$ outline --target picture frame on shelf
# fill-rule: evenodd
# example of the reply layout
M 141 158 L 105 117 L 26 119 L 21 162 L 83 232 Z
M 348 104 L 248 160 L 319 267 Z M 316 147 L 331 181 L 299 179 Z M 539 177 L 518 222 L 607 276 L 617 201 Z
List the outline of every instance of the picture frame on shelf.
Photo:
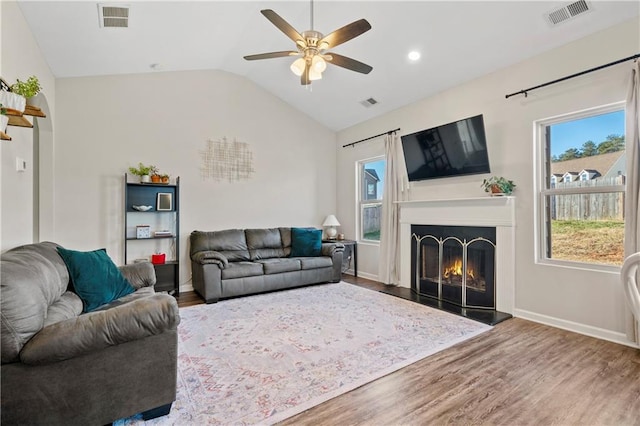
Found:
M 173 210 L 172 193 L 157 193 L 157 197 L 156 208 L 157 211 L 171 211 Z

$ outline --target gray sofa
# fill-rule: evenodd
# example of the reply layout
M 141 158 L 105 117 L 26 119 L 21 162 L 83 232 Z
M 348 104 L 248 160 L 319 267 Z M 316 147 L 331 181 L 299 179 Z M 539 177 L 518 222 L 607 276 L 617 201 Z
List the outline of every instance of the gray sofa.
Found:
M 83 303 L 75 293 L 68 291 L 69 273 L 53 242 L 45 242 L 18 247 L 8 251 L 1 256 L 1 412 L 1 424 L 9 425 L 102 425 L 140 413 L 147 419 L 168 413 L 176 395 L 178 306 L 173 296 L 154 293 L 155 275 L 152 264 L 144 263 L 124 266 L 119 269 L 137 291 L 82 315 Z
M 341 277 L 341 269 L 344 246 L 339 243 L 322 243 L 321 255 L 316 257 L 289 257 L 291 250 L 291 228 L 266 228 L 264 229 L 234 229 L 210 232 L 198 231 L 192 232 L 190 238 L 190 253 L 192 268 L 192 280 L 195 291 L 209 303 L 216 303 L 219 299 L 327 282 L 339 282 Z

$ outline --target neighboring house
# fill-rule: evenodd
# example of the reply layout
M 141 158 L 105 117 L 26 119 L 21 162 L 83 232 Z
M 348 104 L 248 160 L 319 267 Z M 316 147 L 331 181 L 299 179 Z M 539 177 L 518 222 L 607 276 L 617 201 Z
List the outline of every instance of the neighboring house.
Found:
M 374 200 L 378 199 L 377 190 L 378 182 L 381 180 L 374 169 L 365 169 L 365 200 Z
M 616 152 L 598 155 L 579 158 L 571 160 L 554 162 L 551 163 L 551 170 L 552 176 L 551 181 L 552 185 L 561 182 L 573 182 L 578 180 L 583 181 L 587 180 L 611 178 L 626 175 L 625 150 Z
M 625 167 L 625 151 L 616 152 L 551 163 L 551 173 L 550 186 L 554 188 L 583 187 L 615 185 L 624 185 Z M 553 220 L 622 220 L 624 213 L 624 194 L 620 192 L 608 194 L 597 193 L 582 195 L 574 195 L 552 196 L 550 214 Z
M 580 172 L 579 176 L 579 180 L 581 181 L 585 181 L 594 179 L 600 177 L 601 175 L 597 170 L 589 169 L 584 169 Z

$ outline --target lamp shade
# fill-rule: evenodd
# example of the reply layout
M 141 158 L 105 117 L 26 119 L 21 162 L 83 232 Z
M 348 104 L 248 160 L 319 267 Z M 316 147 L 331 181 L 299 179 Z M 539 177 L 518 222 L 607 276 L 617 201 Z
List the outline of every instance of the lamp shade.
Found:
M 290 68 L 293 73 L 298 76 L 301 76 L 304 71 L 306 66 L 306 62 L 304 58 L 298 58 L 291 64 Z
M 328 215 L 323 223 L 322 227 L 323 226 L 340 226 L 340 224 L 335 216 L 336 215 Z

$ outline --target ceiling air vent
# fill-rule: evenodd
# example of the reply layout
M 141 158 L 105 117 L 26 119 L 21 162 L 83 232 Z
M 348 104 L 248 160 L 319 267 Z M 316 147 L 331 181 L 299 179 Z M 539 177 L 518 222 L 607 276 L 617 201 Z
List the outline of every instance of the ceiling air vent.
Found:
M 372 106 L 377 104 L 379 102 L 375 99 L 373 98 L 368 98 L 368 99 L 361 101 L 360 104 L 368 108 Z
M 549 12 L 544 15 L 547 22 L 553 26 L 569 20 L 588 11 L 593 10 L 589 3 L 584 0 L 580 0 L 555 9 Z
M 129 14 L 129 5 L 102 4 L 98 4 L 99 19 L 100 27 L 107 28 L 128 28 Z

